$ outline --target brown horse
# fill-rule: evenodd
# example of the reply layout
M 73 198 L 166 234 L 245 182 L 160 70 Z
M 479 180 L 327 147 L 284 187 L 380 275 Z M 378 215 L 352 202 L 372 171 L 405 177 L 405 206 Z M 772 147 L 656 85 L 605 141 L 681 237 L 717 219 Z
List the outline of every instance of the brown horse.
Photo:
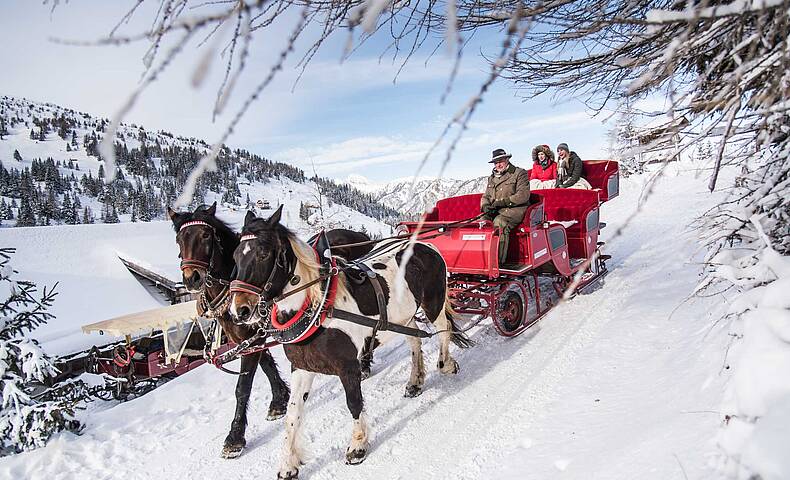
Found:
M 176 239 L 182 260 L 183 283 L 190 292 L 203 294 L 209 304 L 222 300 L 232 276 L 234 265 L 232 255 L 239 242 L 238 235 L 216 216 L 216 202 L 209 207 L 202 205 L 193 212 L 178 213 L 168 208 L 168 214 L 177 233 Z M 235 390 L 236 408 L 230 431 L 225 440 L 222 452 L 223 458 L 237 458 L 246 444 L 245 433 L 247 423 L 246 412 L 257 365 L 259 365 L 269 380 L 272 391 L 272 398 L 266 420 L 276 420 L 285 414 L 290 390 L 280 375 L 274 359 L 268 349 L 260 352 L 242 356 L 240 373 Z M 257 330 L 253 327 L 235 324 L 225 310 L 218 318 L 223 330 L 232 341 L 238 344 L 254 335 Z M 327 233 L 332 245 L 358 244 L 370 241 L 369 237 L 362 233 L 344 229 L 336 229 Z M 349 260 L 363 255 L 372 249 L 372 244 L 362 244 L 340 250 Z M 372 350 L 363 357 L 363 370 L 370 371 Z
M 341 272 L 322 287 L 320 280 L 322 266 L 316 260 L 317 252 L 279 223 L 281 212 L 280 208 L 268 219 L 259 219 L 248 212 L 242 234 L 242 241 L 234 253 L 237 269 L 236 279 L 233 283 L 230 311 L 238 320 L 251 324 L 260 323 L 261 305 L 272 304 L 276 309 L 270 315 L 271 324 L 287 325 L 306 317 L 308 326 L 314 325 L 313 316 L 305 315 L 305 311 L 320 315 L 324 310 L 321 301 L 334 289 L 334 308 L 373 318 L 379 315 L 377 298 L 370 280 L 360 285 L 355 285 Z M 347 464 L 359 464 L 365 459 L 368 449 L 368 433 L 364 413 L 359 359 L 367 340 L 374 334 L 371 328 L 327 317 L 322 325 L 310 338 L 297 337 L 296 343 L 283 344 L 284 350 L 292 365 L 292 393 L 287 410 L 285 443 L 278 479 L 296 479 L 302 460 L 299 446 L 300 430 L 304 416 L 303 408 L 316 373 L 338 376 L 344 388 L 348 407 L 353 417 L 353 434 L 345 455 Z M 456 374 L 460 368 L 448 351 L 450 340 L 462 347 L 472 344 L 454 325 L 447 293 L 446 266 L 440 254 L 428 245 L 420 243 L 415 244 L 411 257 L 404 257 L 408 241 L 381 241 L 363 262 L 382 278 L 386 311 L 390 324 L 412 325 L 417 308 L 422 308 L 428 320 L 436 326 L 440 340 L 439 369 L 445 374 Z M 415 396 L 421 393 L 425 378 L 425 371 L 420 337 L 407 337 L 412 350 L 412 370 L 404 395 Z M 378 338 L 385 341 L 393 337 L 392 332 L 379 332 Z M 401 266 L 404 270 L 404 277 L 399 286 L 396 279 Z M 313 285 L 300 290 L 300 285 Z

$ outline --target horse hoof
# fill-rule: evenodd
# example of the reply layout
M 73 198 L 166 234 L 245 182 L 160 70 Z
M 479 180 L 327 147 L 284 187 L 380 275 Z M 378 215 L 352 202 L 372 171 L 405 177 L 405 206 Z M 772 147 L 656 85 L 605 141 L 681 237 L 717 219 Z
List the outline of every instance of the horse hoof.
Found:
M 221 457 L 225 459 L 233 459 L 238 458 L 241 454 L 244 448 L 244 444 L 237 444 L 233 445 L 225 445 L 222 450 Z
M 450 359 L 450 361 L 446 362 L 439 362 L 439 368 L 442 374 L 455 374 L 459 373 L 460 369 L 459 364 L 454 359 Z
M 287 406 L 270 406 L 266 419 L 268 421 L 273 421 L 283 417 L 287 411 Z
M 277 479 L 280 480 L 294 480 L 298 479 L 298 469 L 293 469 L 295 470 L 284 472 L 286 473 L 280 472 L 278 472 Z
M 351 465 L 357 465 L 363 462 L 367 455 L 367 448 L 363 449 L 358 449 L 350 450 L 346 452 L 346 464 Z
M 369 378 L 371 375 L 371 373 L 370 369 L 362 369 L 361 372 L 361 380 L 365 380 Z
M 422 394 L 422 390 L 421 386 L 415 385 L 410 385 L 408 386 L 407 386 L 403 397 L 412 398 L 416 397 Z

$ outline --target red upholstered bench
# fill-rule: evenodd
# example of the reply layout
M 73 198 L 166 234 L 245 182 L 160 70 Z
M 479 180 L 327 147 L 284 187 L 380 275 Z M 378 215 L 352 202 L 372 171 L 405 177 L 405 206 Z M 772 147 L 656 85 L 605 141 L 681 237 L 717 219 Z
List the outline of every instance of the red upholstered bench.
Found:
M 428 214 L 426 221 L 445 221 L 450 222 L 467 219 L 477 216 L 480 212 L 480 200 L 483 193 L 477 193 L 473 194 L 447 198 L 438 201 L 435 208 Z
M 587 258 L 596 245 L 599 228 L 598 204 L 598 192 L 593 190 L 569 189 L 549 189 L 536 192 L 543 197 L 545 216 L 548 221 L 559 221 L 564 222 L 575 221 L 576 223 L 565 228 L 568 237 L 569 251 L 572 258 Z
M 605 202 L 619 195 L 619 163 L 611 160 L 590 160 L 583 162 L 583 176 L 590 184 L 595 189 L 600 189 L 601 193 L 600 197 L 600 201 Z

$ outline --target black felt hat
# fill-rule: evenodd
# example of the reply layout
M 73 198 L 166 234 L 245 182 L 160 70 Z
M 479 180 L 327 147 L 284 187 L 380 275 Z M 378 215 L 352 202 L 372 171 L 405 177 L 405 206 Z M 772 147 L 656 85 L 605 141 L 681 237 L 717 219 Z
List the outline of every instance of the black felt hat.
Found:
M 487 163 L 494 163 L 498 161 L 499 160 L 504 159 L 509 160 L 512 156 L 511 154 L 507 154 L 505 150 L 500 148 L 501 149 L 495 149 L 492 153 L 492 159 Z

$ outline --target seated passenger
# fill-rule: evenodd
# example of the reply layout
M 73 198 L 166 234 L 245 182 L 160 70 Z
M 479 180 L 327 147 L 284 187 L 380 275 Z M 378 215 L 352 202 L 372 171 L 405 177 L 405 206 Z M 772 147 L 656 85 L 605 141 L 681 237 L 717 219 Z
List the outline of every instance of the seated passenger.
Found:
M 569 151 L 568 143 L 560 143 L 557 148 L 558 163 L 557 172 L 556 188 L 592 189 L 591 185 L 582 177 L 583 171 L 583 163 L 577 153 Z
M 507 153 L 502 149 L 497 149 L 492 152 L 492 160 L 488 163 L 494 163 L 494 168 L 488 180 L 486 190 L 481 199 L 481 212 L 486 213 L 485 218 L 493 221 L 494 226 L 499 227 L 501 231 L 498 252 L 499 264 L 505 263 L 509 244 L 509 235 L 512 229 L 522 222 L 529 203 L 530 191 L 528 175 L 524 169 L 512 165 L 509 161 L 512 155 Z
M 553 153 L 548 145 L 537 145 L 532 152 L 533 164 L 529 179 L 530 179 L 530 188 L 533 190 L 555 188 L 557 176 L 557 165 L 554 161 L 554 157 Z

